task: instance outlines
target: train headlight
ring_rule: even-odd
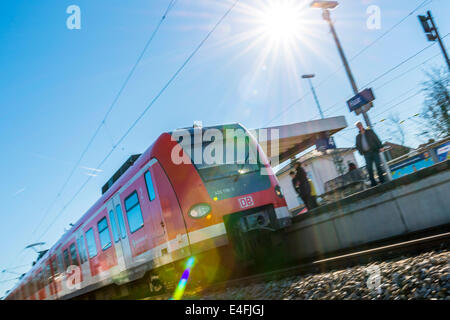
[[[281,189],[279,185],[278,185],[276,186],[275,187],[275,192],[278,197],[283,198],[284,196],[281,191]]]
[[[205,203],[202,203],[194,205],[190,210],[189,209],[188,215],[193,218],[201,218],[205,216],[209,213],[210,213],[211,209],[210,205],[209,205]]]

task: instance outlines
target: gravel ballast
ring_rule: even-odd
[[[292,276],[280,280],[264,281],[239,287],[231,287],[220,291],[204,294],[200,296],[192,296],[186,295],[183,299],[234,300],[242,299],[253,300],[331,299],[353,299],[358,300],[381,299],[398,300],[415,299],[450,300],[449,290],[450,286],[450,253],[447,249],[439,251],[432,251],[409,257],[403,257],[389,260],[370,263],[340,270],[335,270],[318,274],[311,274]]]

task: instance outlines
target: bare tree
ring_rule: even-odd
[[[422,109],[421,116],[424,121],[422,134],[427,136],[430,138],[441,139],[450,135],[450,121],[449,117],[450,97],[449,87],[450,83],[450,73],[444,69],[433,69],[432,71],[427,73],[428,80],[423,83],[423,91],[425,94],[424,108]]]
[[[394,113],[396,114],[391,114],[387,117],[388,125],[393,127],[393,129],[391,129],[391,127],[388,129],[388,133],[394,138],[395,142],[401,145],[404,145],[405,141],[405,133],[404,128],[401,124],[405,121],[400,120],[398,113]]]

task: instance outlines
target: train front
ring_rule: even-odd
[[[196,127],[177,130],[171,133],[170,166],[167,162],[166,170],[175,191],[182,210],[188,234],[189,245],[193,254],[198,256],[205,252],[216,251],[223,247],[232,248],[234,261],[247,262],[266,256],[270,251],[281,252],[277,246],[282,246],[280,239],[281,230],[291,224],[291,216],[275,175],[265,154],[253,135],[239,123],[212,127]]]

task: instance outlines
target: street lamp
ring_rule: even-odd
[[[338,7],[338,1],[322,1],[316,0],[311,3],[310,8],[318,8],[322,9],[323,13],[322,15],[325,21],[327,21],[330,27],[330,30],[332,34],[338,49],[341,58],[343,63],[348,77],[355,95],[358,95],[359,91],[352,73],[348,62],[338,37],[331,18],[329,10]],[[361,107],[362,113],[367,126],[372,128],[372,124],[366,111],[372,106],[371,102],[366,106]],[[381,153],[381,160],[385,169],[386,174],[388,180],[392,180],[391,174],[383,153]]]
[[[359,93],[357,86],[350,68],[346,57],[339,40],[332,21],[331,18],[329,9],[335,9],[338,5],[338,1],[313,1],[310,6],[313,8],[321,8],[323,11],[323,15],[324,20],[328,22],[330,27],[330,30],[336,43],[337,47],[345,68],[353,90],[355,95]],[[370,120],[365,112],[362,113],[366,122],[367,126],[371,126]]]
[[[324,119],[324,115],[321,109],[321,107],[315,90],[311,79],[315,77],[315,74],[306,74],[301,76],[304,79],[308,79],[309,84],[319,111],[321,118]],[[335,165],[337,171],[339,175],[343,175],[345,173],[342,167],[342,163],[343,161],[342,157],[335,152],[333,150],[332,155],[333,161]],[[334,146],[337,148],[336,144],[335,143],[334,137],[330,137],[331,140]]]
[[[320,114],[321,118],[324,119],[324,115],[321,109],[321,107],[317,96],[311,79],[315,77],[315,75],[313,74],[304,74],[306,75],[302,75],[303,80],[304,79],[308,79],[309,84],[314,97],[316,103]]]
[[[337,7],[338,6],[338,2],[336,1],[321,1],[317,0],[319,1],[314,1],[311,3],[311,7],[314,8],[331,9],[333,9]]]

